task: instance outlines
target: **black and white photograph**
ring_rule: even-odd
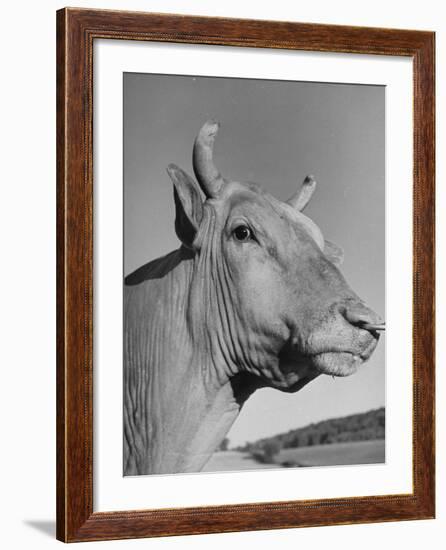
[[[443,548],[446,527],[446,387],[446,339],[440,336],[446,321],[445,259],[446,211],[445,161],[446,108],[436,108],[436,97],[446,97],[446,25],[441,3],[428,0],[417,10],[401,0],[360,4],[352,0],[299,2],[139,0],[81,0],[71,7],[62,2],[4,4],[3,136],[2,283],[2,549],[48,550],[78,542],[104,549],[195,550],[358,550]]]
[[[196,473],[385,463],[385,86],[158,74],[123,73],[123,183],[124,205],[123,291],[123,452],[124,476]]]

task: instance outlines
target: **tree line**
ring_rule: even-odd
[[[237,447],[236,450],[250,453],[254,455],[265,454],[269,455],[276,454],[280,449],[293,448],[344,442],[361,441],[384,439],[385,435],[385,409],[383,407],[365,413],[355,414],[339,418],[329,419],[270,437],[261,439],[254,442],[249,442],[242,446]]]

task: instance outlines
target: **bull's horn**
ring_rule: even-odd
[[[195,175],[203,191],[208,198],[215,198],[218,194],[225,182],[224,179],[216,168],[213,162],[213,147],[215,138],[219,128],[219,123],[213,120],[208,120],[201,128],[195,141],[193,151],[193,167]]]
[[[305,179],[301,187],[292,197],[287,200],[287,203],[299,211],[303,211],[311,199],[316,187],[316,181],[312,175],[308,175]]]

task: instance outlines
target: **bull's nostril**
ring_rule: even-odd
[[[385,325],[383,320],[374,312],[363,304],[359,303],[349,307],[343,308],[342,312],[346,320],[352,325],[359,328],[370,331],[380,331],[385,330]]]

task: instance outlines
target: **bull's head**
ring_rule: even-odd
[[[312,196],[316,183],[309,175],[298,192],[286,202],[279,201],[255,184],[229,181],[221,176],[212,159],[214,141],[219,124],[208,120],[201,129],[196,139],[193,152],[193,165],[196,178],[205,196],[204,202],[194,180],[174,164],[167,169],[173,182],[176,208],[176,232],[185,247],[190,250],[195,260],[189,303],[188,321],[195,339],[206,343],[207,351],[233,375],[243,370],[260,376],[265,384],[287,391],[294,391],[320,373],[341,376],[349,375],[368,359],[377,345],[378,331],[383,329],[382,321],[349,287],[338,268],[342,260],[342,250],[324,239],[320,230],[312,220],[301,213]]]

